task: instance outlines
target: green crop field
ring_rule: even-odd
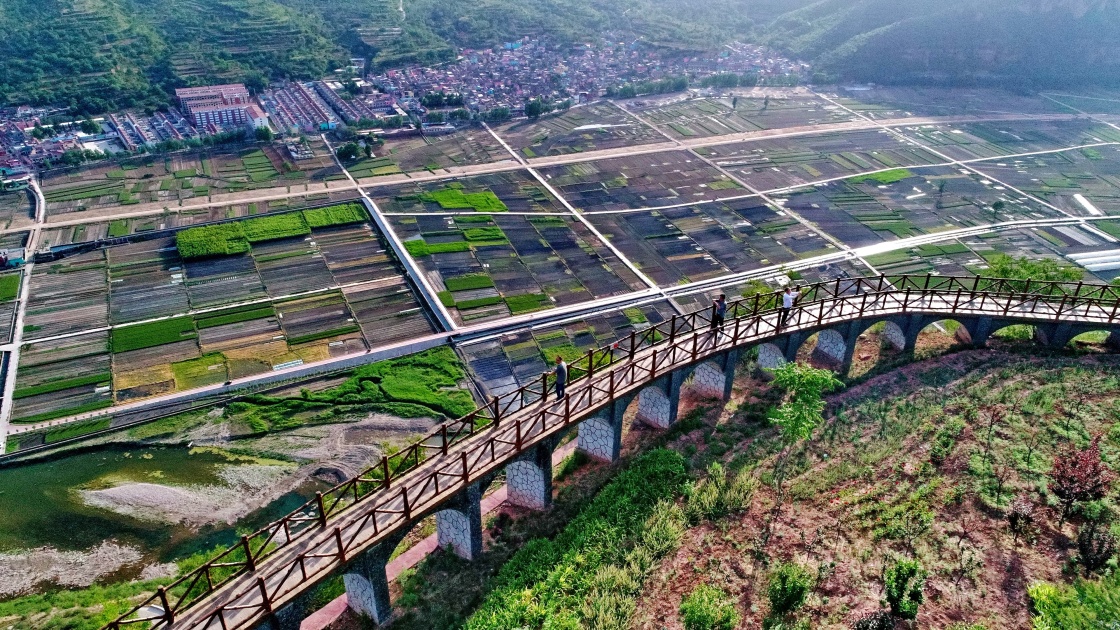
[[[506,212],[509,208],[490,190],[473,193],[463,193],[461,189],[448,187],[431,192],[421,194],[420,199],[425,202],[436,203],[443,209],[454,210],[473,210],[479,212]]]
[[[236,224],[241,227],[247,239],[251,243],[274,240],[291,237],[309,235],[310,229],[302,213],[288,213],[290,214],[272,215],[247,219]]]
[[[886,171],[853,177],[846,181],[854,183],[870,183],[872,182],[884,185],[895,183],[914,176],[912,172],[907,169],[892,169]]]
[[[111,350],[116,353],[152,347],[194,338],[197,336],[195,330],[193,318],[185,316],[165,320],[130,326],[117,327],[112,330],[111,339]]]
[[[0,302],[10,301],[17,298],[19,291],[21,274],[17,273],[0,275]]]
[[[368,221],[368,215],[364,206],[357,202],[324,208],[312,209],[303,211],[304,218],[311,228],[317,228]]]
[[[448,291],[460,291],[486,288],[494,286],[493,280],[487,274],[470,274],[470,275],[448,278],[444,281]]]
[[[512,314],[517,314],[530,312],[543,309],[551,306],[551,302],[545,294],[525,294],[506,297],[505,300]]]
[[[193,258],[246,253],[250,250],[250,245],[243,231],[238,224],[233,223],[185,229],[176,234],[176,247],[183,258]]]
[[[48,382],[35,386],[16,389],[13,395],[13,399],[21,399],[33,396],[60,391],[73,388],[91,385],[109,384],[112,376],[109,372],[95,374]]]
[[[275,317],[275,309],[270,305],[252,305],[252,306],[223,310],[196,316],[196,322],[197,328],[201,329],[271,317]]]

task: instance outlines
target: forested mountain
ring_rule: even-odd
[[[1031,88],[1086,84],[1120,85],[1120,2],[1109,0],[822,0],[786,13],[757,32],[761,38],[801,58],[814,61],[819,69],[840,78],[885,83],[912,83],[966,85],[994,85]]]
[[[773,18],[776,0],[712,0],[704,3],[676,0],[475,0],[466,3],[441,0],[2,0],[0,12],[0,104],[31,103],[68,105],[83,113],[125,107],[163,105],[174,86],[235,79],[259,86],[272,79],[317,77],[343,64],[352,55],[367,57],[382,66],[413,62],[431,63],[452,58],[456,46],[489,46],[526,36],[547,35],[559,44],[593,42],[608,31],[625,40],[641,39],[649,44],[691,50],[711,49],[729,39],[746,36],[753,24]],[[752,18],[755,3],[762,7],[759,21]]]

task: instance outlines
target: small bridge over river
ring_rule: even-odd
[[[351,606],[381,623],[392,616],[385,567],[394,548],[420,520],[435,514],[439,544],[470,560],[482,552],[481,494],[500,472],[506,471],[509,502],[532,509],[547,509],[552,497],[551,453],[570,431],[577,431],[578,449],[595,459],[612,461],[620,455],[624,411],[637,400],[637,420],[662,429],[674,425],[682,387],[727,399],[740,356],[755,351],[759,367],[773,367],[795,359],[802,345],[815,333],[818,337],[815,352],[847,373],[858,337],[871,326],[883,323],[882,337],[901,351],[912,349],[921,330],[941,320],[958,321],[968,342],[981,347],[993,333],[1009,325],[1032,325],[1041,344],[1060,348],[1084,332],[1120,330],[1120,286],[999,279],[910,276],[843,279],[808,285],[782,327],[776,294],[757,295],[729,303],[727,321],[721,333],[711,333],[709,310],[679,316],[608,347],[592,350],[571,366],[567,396],[560,402],[549,396],[549,377],[496,398],[466,417],[446,423],[409,447],[317,497],[289,515],[246,537],[207,563],[157,593],[106,628],[156,628],[182,630],[296,629],[307,613],[308,594],[317,583],[342,572]]]

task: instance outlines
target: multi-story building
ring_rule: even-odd
[[[202,128],[209,124],[220,126],[241,125],[248,123],[246,111],[251,102],[248,90],[241,84],[225,84],[223,85],[176,89],[176,94],[186,115],[193,120],[196,127]]]

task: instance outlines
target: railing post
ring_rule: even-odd
[[[384,488],[387,489],[391,486],[391,472],[389,467],[388,456],[384,456],[382,459],[382,463],[384,484]]]
[[[164,611],[164,620],[173,624],[175,615],[168,600],[166,589],[163,585],[156,590],[161,602],[161,606]]]
[[[263,606],[266,613],[272,613],[272,608],[271,601],[267,591],[266,583],[263,577],[258,577],[257,584],[261,594]]]
[[[739,339],[740,327],[741,317],[736,317],[734,320],[732,340],[733,345],[738,343]]]
[[[493,422],[495,429],[498,427],[501,419],[500,401],[498,396],[492,396],[493,416]]]
[[[636,331],[632,331],[630,335],[629,361],[633,361],[635,356],[636,348]]]
[[[928,291],[931,278],[931,273],[927,272],[924,283],[923,287],[923,291]]]
[[[241,543],[243,547],[246,558],[247,566],[249,571],[252,572],[256,570],[255,560],[253,556],[247,535],[242,535],[241,539]]]
[[[465,483],[469,482],[469,470],[467,454],[465,450],[461,452],[461,461],[463,468],[463,482]]]
[[[910,299],[911,289],[907,287],[904,293],[904,298],[902,310],[903,313],[907,312],[909,304]]]
[[[669,340],[669,344],[672,345],[675,340],[676,332],[676,325],[678,316],[674,314],[671,319],[670,323]]]
[[[609,373],[609,383],[608,387],[609,399],[613,401],[615,397],[615,377],[616,371],[612,369]]]
[[[586,375],[589,381],[593,377],[594,371],[594,349],[589,349],[587,356],[587,362],[588,366],[587,370]]]
[[[1063,311],[1068,298],[1069,297],[1064,295],[1059,305],[1057,313],[1055,315],[1055,321],[1060,321],[1061,317]]]
[[[402,495],[403,510],[404,516],[406,520],[411,520],[411,507],[409,503],[407,492],[407,485],[402,488]]]
[[[541,373],[541,402],[543,403],[547,401],[548,391],[548,371]]]
[[[698,356],[698,345],[700,333],[693,332],[693,340],[691,357],[694,362]],[[716,336],[713,337],[713,348],[718,342],[718,332],[716,332]]]
[[[319,513],[319,518],[320,526],[325,528],[327,524],[327,518],[326,511],[324,505],[323,496],[322,492],[316,492],[316,501]]]
[[[515,450],[520,452],[522,445],[522,437],[521,424],[520,420],[515,421]]]
[[[347,559],[346,558],[345,550],[343,544],[340,527],[336,526],[334,530],[334,535],[338,549],[338,556],[340,562],[345,563]]]
[[[570,399],[571,400],[570,396],[564,396],[564,415],[565,413],[564,422],[565,426],[570,424],[571,420]]]
[[[657,350],[655,347],[652,352],[651,374],[650,378],[652,379],[656,377],[657,363]]]
[[[759,313],[761,297],[761,293],[756,293],[754,296],[754,303],[752,311],[752,315]]]
[[[441,427],[441,442],[442,446],[441,450],[441,454],[446,455],[448,451],[448,444],[447,427],[444,423]]]

